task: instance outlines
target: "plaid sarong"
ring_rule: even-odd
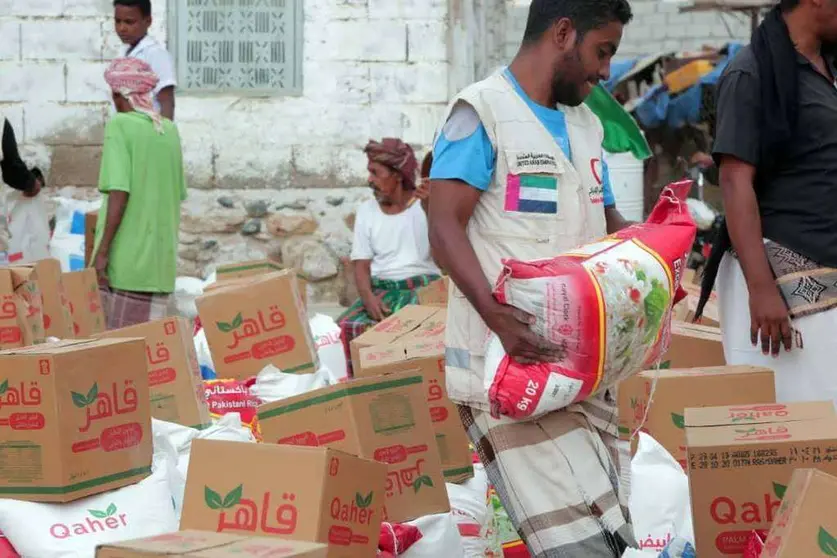
[[[436,275],[421,275],[398,281],[372,279],[372,290],[374,295],[379,296],[383,294],[382,300],[392,314],[408,305],[417,303],[417,289],[428,285],[440,277]],[[341,336],[346,354],[350,378],[352,374],[350,347],[351,341],[361,335],[377,323],[367,313],[362,300],[358,299],[355,303],[340,316],[337,321],[341,329]]]
[[[170,312],[171,295],[159,293],[141,293],[100,287],[101,294],[108,330],[119,329],[167,317]]]
[[[485,467],[488,476],[515,527],[526,544],[533,558],[620,558],[627,547],[636,546],[627,505],[627,499],[620,486],[617,438],[613,433],[596,427],[594,417],[580,407],[551,413],[534,421],[516,421],[503,417],[495,419],[487,412],[461,405],[459,411],[463,424]],[[595,400],[588,400],[588,406],[595,404]]]

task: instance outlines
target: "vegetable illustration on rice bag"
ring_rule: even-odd
[[[556,362],[525,365],[517,363],[506,354],[499,339],[492,334],[487,344],[485,358],[485,383],[494,416],[503,415],[518,419],[533,418],[586,399],[653,364],[668,349],[672,306],[686,295],[679,284],[697,231],[685,201],[692,182],[685,181],[666,186],[647,221],[554,258],[528,262],[507,260],[493,293],[497,300],[533,315],[537,319],[532,331],[562,348],[562,358]]]

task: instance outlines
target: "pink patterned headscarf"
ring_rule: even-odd
[[[160,114],[154,109],[153,98],[153,92],[159,81],[158,76],[146,62],[135,58],[118,58],[112,62],[104,74],[105,80],[113,91],[124,97],[128,100],[135,111],[148,115],[152,120],[158,132],[163,133]]]

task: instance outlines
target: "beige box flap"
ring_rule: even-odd
[[[829,401],[825,402],[806,402],[782,404],[778,403],[768,403],[714,407],[692,408],[686,408],[684,414],[684,422],[687,427],[707,427],[712,426],[762,424],[780,422],[788,422],[826,418],[835,416],[834,404]]]
[[[687,444],[690,449],[697,448],[711,448],[718,447],[783,443],[787,442],[837,440],[837,417],[806,421],[766,423],[765,424],[700,427],[686,427]]]

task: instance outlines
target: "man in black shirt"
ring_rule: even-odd
[[[728,66],[718,86],[716,142],[713,155],[719,165],[731,251],[724,257],[718,270],[718,287],[727,363],[764,365],[776,370],[777,395],[780,401],[831,399],[837,401],[837,377],[831,371],[837,358],[837,150],[837,90],[834,60],[823,47],[837,42],[837,2],[830,0],[783,0],[754,35],[752,44],[744,48]]]
[[[7,119],[0,117],[3,126],[0,144],[0,171],[2,175],[2,181],[10,187],[23,192],[26,197],[33,197],[38,194],[43,184],[43,175],[36,167],[30,171],[22,160],[20,156],[14,131]]]

